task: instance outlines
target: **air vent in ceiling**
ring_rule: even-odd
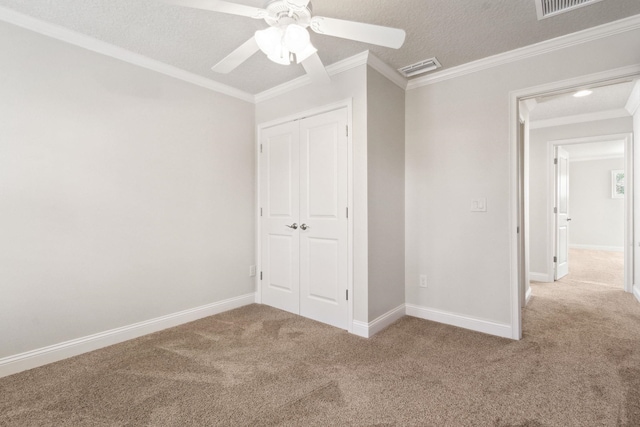
[[[441,67],[441,65],[437,59],[434,57],[429,59],[421,61],[417,63],[398,69],[401,74],[406,77],[413,77],[420,74],[426,73]]]
[[[603,0],[535,0],[538,18],[539,20],[553,16],[576,9],[581,7],[590,5],[601,1]]]

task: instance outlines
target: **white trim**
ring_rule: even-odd
[[[630,17],[545,41],[507,52],[492,56],[451,68],[416,79],[410,80],[406,90],[410,90],[495,67],[563,49],[572,46],[584,43],[640,28],[640,14]]]
[[[251,293],[210,304],[182,311],[126,326],[75,339],[0,359],[0,378],[6,376],[95,350],[186,323],[254,303],[255,295]]]
[[[367,60],[367,64],[384,76],[393,83],[405,91],[409,81],[401,75],[398,71],[387,64],[381,60],[376,56],[370,52],[369,52]]]
[[[625,106],[626,111],[633,116],[637,110],[640,106],[640,79],[635,84]]]
[[[353,99],[349,98],[344,100],[289,115],[256,125],[256,150],[257,154],[256,167],[256,176],[257,182],[256,189],[256,246],[257,256],[256,295],[255,299],[256,303],[262,303],[261,293],[262,289],[259,274],[262,270],[261,246],[261,223],[260,219],[261,193],[260,179],[261,173],[260,152],[261,134],[263,130],[280,124],[297,120],[303,118],[321,114],[343,108],[347,108],[347,122],[349,131],[347,138],[348,147],[347,172],[348,198],[347,203],[350,214],[347,220],[348,228],[347,259],[348,257],[347,284],[348,294],[352,296],[348,302],[347,317],[348,332],[353,334],[353,304],[354,298],[353,286],[354,282],[353,265],[354,244],[353,237],[353,178],[354,159],[353,154]]]
[[[640,285],[634,285],[633,288],[633,294],[638,302],[640,302]]]
[[[608,160],[615,159],[624,159],[624,154],[613,154],[609,155],[587,156],[583,157],[571,158],[569,159],[569,163],[579,162],[592,161]]]
[[[375,56],[374,54],[367,50],[348,58],[327,66],[326,68],[327,72],[330,76],[336,75],[363,65],[368,65],[380,73],[392,82],[404,90],[406,90],[407,84],[407,80],[403,77],[394,69]],[[261,92],[255,95],[254,99],[256,104],[273,98],[302,87],[312,84],[312,80],[306,75],[297,78]]]
[[[571,244],[568,246],[572,249],[579,249],[599,251],[618,252],[624,252],[624,247],[608,246],[589,245],[577,244]]]
[[[369,338],[386,328],[398,320],[405,316],[405,304],[403,304],[391,310],[368,323],[355,320],[353,322],[352,333],[361,337]]]
[[[525,306],[528,305],[532,297],[532,290],[530,284],[527,288],[527,290],[525,296]]]
[[[542,282],[546,283],[553,282],[553,277],[550,277],[547,273],[531,272],[530,273],[530,279],[531,281]]]
[[[625,108],[616,109],[596,112],[548,119],[532,121],[530,123],[530,129],[538,129],[572,124],[579,123],[613,119],[618,118],[628,117],[630,116],[628,112]]]
[[[95,52],[178,79],[197,85],[204,88],[249,102],[254,104],[254,96],[248,93],[232,87],[150,58],[77,32],[61,26],[40,20],[4,7],[0,7],[0,20],[38,33]]]
[[[306,75],[304,75],[295,79],[266,90],[255,95],[254,99],[256,104],[273,98],[296,89],[312,84],[312,80]],[[330,65],[326,67],[327,73],[331,76],[350,70],[359,66],[367,64],[367,60],[369,53],[367,50],[356,55]]]
[[[506,338],[513,338],[512,328],[510,325],[461,315],[425,307],[410,304],[406,304],[406,315],[463,328]]]

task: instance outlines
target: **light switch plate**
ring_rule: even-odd
[[[471,211],[474,212],[486,212],[487,210],[487,203],[486,198],[478,198],[476,199],[472,199],[471,207]]]

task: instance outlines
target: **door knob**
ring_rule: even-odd
[[[567,218],[567,222],[568,222],[572,220],[571,218]]]
[[[285,225],[286,227],[296,230],[298,227],[297,223],[293,223],[292,225]]]
[[[303,231],[308,229],[310,227],[308,226],[307,225],[303,223],[300,227]]]

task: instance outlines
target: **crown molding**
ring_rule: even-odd
[[[255,95],[254,99],[256,104],[273,98],[286,93],[305,86],[311,84],[312,80],[306,75],[302,76],[261,92]],[[327,73],[331,76],[350,70],[359,66],[367,64],[367,60],[369,53],[367,50],[358,54],[330,65],[326,67]]]
[[[63,27],[37,19],[4,7],[0,7],[0,20],[73,45],[120,60],[144,68],[229,96],[253,103],[255,97],[251,94],[164,63],[99,40]]]
[[[367,50],[332,64],[326,67],[327,72],[331,76],[342,73],[363,65],[369,65],[403,90],[406,90],[407,80],[398,73],[397,71]],[[303,87],[312,83],[311,79],[305,75],[295,79],[266,90],[255,95],[255,103],[259,103],[299,88]]]
[[[530,120],[530,130],[560,126],[588,122],[626,117],[630,117],[628,111],[624,108],[620,108],[618,109],[608,110],[591,113],[567,116],[541,120]]]
[[[367,64],[384,76],[403,90],[406,90],[408,82],[408,80],[398,73],[399,72],[380,59],[369,51],[367,59]]]
[[[406,89],[409,90],[455,78],[476,72],[521,60],[559,50],[576,45],[596,40],[640,28],[640,14],[627,18],[541,42],[521,48],[471,62],[409,81]]]
[[[633,115],[637,112],[640,107],[640,79],[635,84],[629,97],[625,107],[626,111],[631,115]]]

